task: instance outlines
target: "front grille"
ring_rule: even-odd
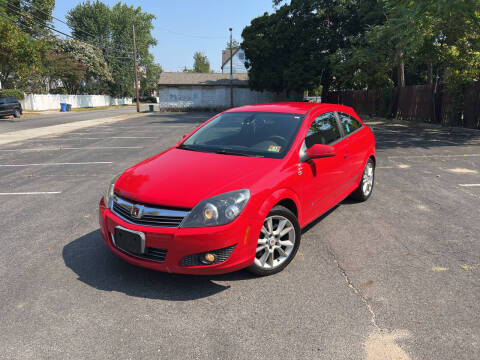
[[[147,247],[145,249],[145,253],[141,254],[134,254],[127,251],[118,246],[115,245],[117,248],[130,255],[138,258],[150,260],[158,262],[164,262],[168,251],[167,249],[163,249]]]
[[[128,222],[135,224],[156,227],[179,227],[185,216],[188,215],[188,211],[157,208],[131,202],[114,195],[112,209],[115,214]],[[139,210],[139,216],[136,217],[132,215],[132,210],[135,206]]]
[[[147,259],[159,262],[164,262],[167,254],[167,249],[152,248],[148,247],[147,246],[145,254],[141,256]]]
[[[231,254],[235,247],[235,245],[232,246],[216,250],[203,253],[195,254],[187,256],[182,259],[180,263],[181,266],[192,266],[209,265],[218,264],[224,262]],[[211,263],[205,263],[201,261],[206,253],[210,253],[215,255],[215,260]]]

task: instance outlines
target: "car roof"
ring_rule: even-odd
[[[345,111],[350,112],[354,109],[343,105],[322,103],[296,102],[281,102],[277,103],[272,103],[251,105],[247,105],[230,109],[225,112],[274,112],[281,113],[304,114],[308,113],[311,109],[316,109],[328,111]]]

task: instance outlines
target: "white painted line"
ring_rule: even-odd
[[[116,147],[114,146],[112,147],[66,147],[44,148],[40,148],[18,149],[0,149],[0,152],[26,152],[47,151],[51,151],[72,150],[90,150],[113,149],[141,149],[144,147],[138,146],[130,146],[132,147],[124,146],[120,146]]]
[[[461,157],[475,157],[480,156],[480,154],[454,154],[450,155],[414,155],[394,156],[388,156],[388,158],[438,158]]]
[[[98,140],[119,139],[158,139],[158,137],[138,137],[134,136],[130,137],[118,137],[107,136],[103,137],[57,137],[51,138],[45,137],[41,139],[32,139],[30,140],[37,141],[50,141],[54,140],[58,141],[67,140],[65,141],[84,140]]]
[[[459,184],[459,186],[466,187],[480,187],[480,184]]]
[[[84,165],[105,164],[111,164],[114,162],[74,162],[72,163],[47,163],[27,164],[0,164],[0,167],[19,167],[38,166],[47,166],[68,165]]]
[[[145,114],[126,114],[118,116],[105,118],[79,121],[62,124],[29,129],[16,131],[0,134],[0,145],[3,145],[14,142],[18,142],[46,136],[53,136],[74,131],[85,128],[114,123],[137,117],[142,117],[147,115]]]
[[[17,195],[35,195],[52,194],[60,194],[61,192],[57,191],[59,192],[18,192],[4,193],[0,193],[0,196]]]

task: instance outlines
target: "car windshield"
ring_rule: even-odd
[[[274,158],[283,158],[289,150],[305,115],[281,113],[253,112],[235,112],[221,114],[200,129],[182,143],[179,148],[187,150],[218,153],[232,155],[263,157]]]

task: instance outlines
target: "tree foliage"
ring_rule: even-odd
[[[23,32],[35,37],[46,35],[49,31],[46,26],[51,24],[52,17],[51,16],[55,4],[55,0],[0,0],[0,4],[3,8],[3,13],[9,17],[7,18],[14,20],[17,25],[21,30]]]
[[[0,18],[0,80],[3,87],[12,88],[22,88],[28,91],[41,91],[42,87],[42,75],[44,71],[44,66],[43,59],[47,49],[46,42],[39,40],[32,39],[28,34],[24,32],[17,26],[5,19]]]
[[[480,68],[480,0],[341,0],[337,1],[317,0],[273,0],[276,11],[256,18],[244,29],[242,46],[246,54],[251,87],[257,90],[295,90],[300,91],[317,88],[320,84],[325,89],[348,89],[379,88],[430,83],[441,81],[452,87],[471,81],[479,80]]]
[[[65,54],[69,56],[66,58],[70,62],[70,58],[84,67],[84,73],[81,79],[83,83],[77,90],[83,93],[94,94],[106,94],[113,79],[110,69],[104,58],[101,50],[87,43],[76,40],[61,40],[57,39],[53,44],[53,49],[59,54]]]
[[[135,25],[137,52],[137,61],[139,68],[145,69],[147,76],[143,81],[147,89],[155,86],[158,80],[149,75],[149,71],[158,74],[159,66],[153,62],[153,57],[149,51],[150,47],[156,45],[156,41],[152,35],[154,15],[142,11],[141,7],[128,6],[119,2],[111,8],[99,1],[87,1],[78,5],[70,11],[67,17],[67,22],[73,29],[72,33],[75,38],[92,43],[95,42],[100,44],[104,57],[111,71],[113,80],[109,86],[110,93],[115,96],[134,96],[134,82],[132,29]]]
[[[193,72],[202,73],[209,73],[210,71],[210,63],[206,55],[205,56],[202,52],[196,51],[198,52],[195,52],[193,57],[194,61],[193,68]]]

